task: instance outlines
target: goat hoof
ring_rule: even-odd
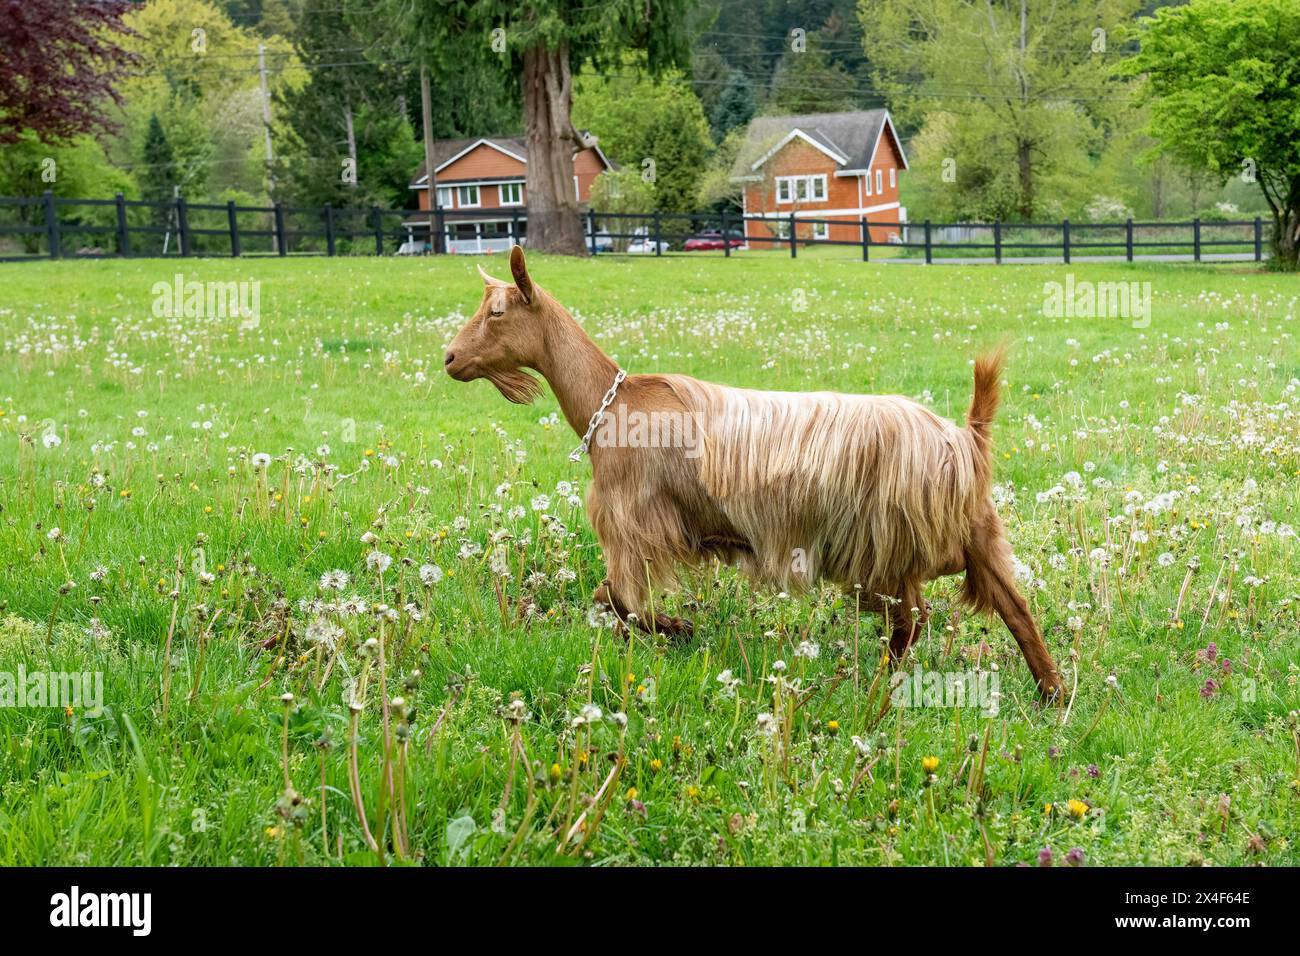
[[[694,625],[691,621],[678,617],[672,617],[658,612],[654,618],[655,629],[666,636],[690,638],[694,636]]]

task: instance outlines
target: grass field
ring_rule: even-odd
[[[605,572],[581,502],[591,466],[567,461],[575,441],[548,394],[533,407],[509,406],[488,383],[456,384],[441,373],[443,347],[479,302],[474,260],[91,261],[0,266],[0,673],[102,673],[104,707],[0,706],[0,864],[876,864],[1300,864],[1300,543],[1300,355],[1296,280],[1237,267],[1073,266],[1075,280],[1150,281],[1152,322],[1045,317],[1043,282],[1064,280],[1065,266],[904,268],[823,257],[754,256],[576,261],[530,257],[531,271],[629,372],[673,371],[749,387],[903,393],[959,420],[970,397],[970,356],[1005,337],[1013,345],[997,439],[997,495],[1035,612],[1074,692],[1068,707],[1040,706],[1014,643],[1001,623],[956,612],[957,578],[930,586],[934,615],[905,668],[997,676],[997,712],[921,698],[899,707],[881,659],[880,621],[829,589],[799,598],[755,591],[729,567],[700,575],[665,603],[698,625],[685,647],[625,636],[593,613],[588,597]],[[260,280],[260,320],[155,316],[153,283]]]

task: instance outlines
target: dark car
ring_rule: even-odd
[[[720,250],[724,249],[724,240],[722,232],[718,230],[706,230],[693,237],[686,240],[683,246],[684,251],[697,251]],[[734,249],[745,245],[745,239],[737,232],[733,230],[728,233],[727,243]]]

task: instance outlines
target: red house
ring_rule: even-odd
[[[860,241],[862,216],[868,218],[871,242],[897,241],[905,212],[899,204],[899,178],[909,165],[887,110],[879,110],[764,117],[752,120],[731,177],[742,185],[744,214],[762,216],[764,221],[746,221],[745,239],[788,238],[790,218],[793,214],[798,238]],[[831,220],[827,223],[799,224],[800,219]],[[768,247],[772,244],[761,242],[755,246]]]
[[[435,141],[433,152],[437,196],[435,207],[459,213],[444,218],[446,248],[448,252],[475,253],[507,250],[512,242],[511,232],[517,220],[519,241],[526,237],[526,169],[529,155],[524,139],[516,137],[481,137]],[[614,167],[596,145],[574,153],[574,195],[581,204],[589,202],[591,185],[598,174]],[[428,178],[423,162],[409,186],[417,193],[419,210],[430,210]],[[427,217],[410,217],[405,223],[414,243],[421,245],[429,238]]]

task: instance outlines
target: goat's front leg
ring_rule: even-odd
[[[588,511],[607,565],[607,580],[592,594],[595,600],[610,607],[619,618],[626,622],[635,615],[635,623],[645,630],[675,636],[691,636],[695,628],[690,621],[648,610],[653,568],[664,569],[672,561],[675,550],[671,543],[682,541],[681,518],[672,507],[661,500],[636,498],[634,489],[622,488],[610,489],[597,480],[590,487],[588,493]]]
[[[612,536],[601,540],[609,576],[593,593],[593,599],[598,603],[606,605],[625,623],[634,618],[636,624],[644,630],[676,637],[692,637],[695,628],[691,621],[659,612],[651,613],[649,609],[649,588],[646,561],[620,537]]]
[[[639,587],[619,584],[610,576],[593,593],[593,601],[608,606],[614,614],[627,624],[631,620],[640,628],[651,633],[656,632],[675,637],[691,637],[694,633],[694,624],[690,620],[670,616],[660,612],[650,614],[647,607],[648,589],[643,585]]]

